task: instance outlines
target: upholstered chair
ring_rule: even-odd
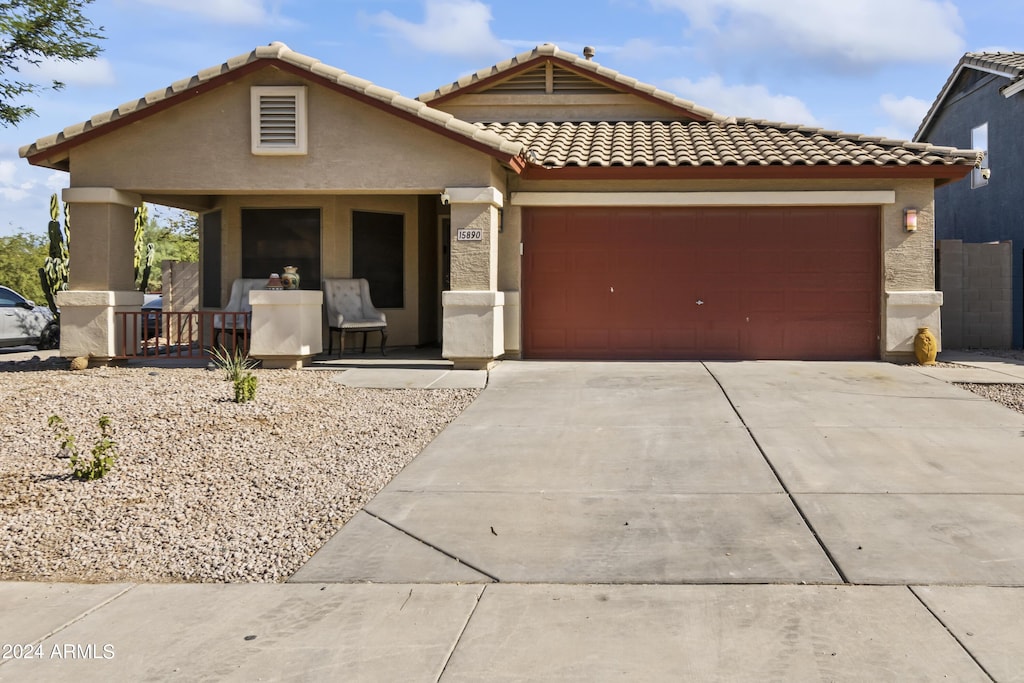
[[[361,332],[363,336],[362,350],[365,354],[367,333],[373,331],[381,332],[381,353],[386,356],[387,326],[385,313],[375,308],[372,303],[367,279],[338,279],[332,278],[323,280],[323,288],[329,332],[328,355],[333,355],[333,334],[338,333],[340,340],[339,356],[344,354],[346,332]]]
[[[249,292],[254,289],[264,289],[267,283],[267,278],[240,278],[233,281],[228,304],[221,310],[224,312],[213,315],[214,342],[212,346],[217,347],[220,335],[227,332],[232,338],[232,347],[236,346],[239,336],[247,346],[251,315],[234,315],[240,313],[251,314],[251,307],[249,299]]]

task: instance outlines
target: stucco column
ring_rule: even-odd
[[[69,271],[69,291],[58,293],[57,303],[61,310],[61,355],[67,357],[87,356],[103,361],[118,355],[123,341],[115,323],[114,312],[139,310],[144,300],[143,294],[135,289],[133,258],[134,248],[134,208],[143,203],[140,195],[109,188],[90,188],[74,187],[63,190],[63,199],[70,207],[72,232],[70,244]]]
[[[497,289],[499,211],[504,201],[500,191],[493,187],[446,188],[451,206],[451,291],[442,292],[443,320],[443,356],[453,361],[456,368],[476,369],[489,367],[504,351],[504,294]]]
[[[944,293],[935,290],[934,261],[935,257],[933,181],[926,179],[903,183],[898,186],[894,203],[882,206],[884,289],[883,306],[882,360],[905,360],[913,358],[913,343],[919,327],[929,327],[942,351],[941,309]],[[906,231],[904,224],[904,213],[906,209],[917,209],[916,231]]]

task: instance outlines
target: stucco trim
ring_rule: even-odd
[[[675,206],[803,206],[870,205],[895,204],[895,190],[866,190],[862,191],[804,191],[754,192],[516,192],[511,195],[510,204],[523,207],[610,206],[644,206],[648,207]]]
[[[886,296],[888,304],[894,306],[941,306],[943,302],[943,292],[939,291],[887,291]]]
[[[446,188],[444,194],[448,196],[448,201],[453,204],[488,204],[500,209],[503,205],[503,197],[500,191],[493,187],[457,187],[455,188]]]
[[[120,205],[134,208],[142,205],[142,197],[138,194],[105,187],[72,187],[63,189],[62,198],[65,203],[74,204],[109,204]]]

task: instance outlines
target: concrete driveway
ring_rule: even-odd
[[[1024,416],[908,368],[880,363],[516,363],[505,363],[492,373],[488,389],[295,577],[295,581],[606,583],[743,583],[1024,585]]]
[[[505,363],[498,367],[478,399],[284,585],[122,585],[0,584],[0,641],[39,643],[43,659],[0,661],[0,680],[296,679],[390,681],[560,680],[838,681],[1024,681],[1024,416],[909,367],[877,363]],[[53,657],[68,644],[92,645],[95,657]]]

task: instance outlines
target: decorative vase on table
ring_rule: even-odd
[[[282,285],[285,290],[295,290],[299,288],[300,277],[296,266],[283,266],[283,273],[281,276]]]
[[[927,327],[920,327],[914,339],[914,351],[917,362],[922,365],[935,365],[937,352],[937,340]]]

